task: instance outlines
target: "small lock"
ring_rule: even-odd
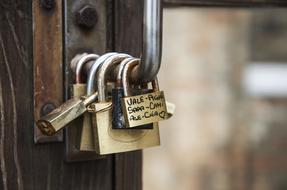
[[[128,129],[126,130],[116,130],[112,128],[112,110],[111,108],[112,104],[111,100],[107,98],[106,93],[106,75],[113,66],[117,64],[124,59],[130,57],[125,54],[117,54],[109,58],[103,63],[98,72],[97,81],[98,95],[99,93],[98,101],[90,105],[94,106],[94,113],[92,113],[93,129],[94,130],[95,148],[96,152],[101,155],[123,152],[137,150],[149,147],[157,146],[160,144],[159,131],[158,126],[155,126],[153,130],[141,130],[143,129],[135,130]]]
[[[53,110],[52,112],[45,116],[39,119],[36,123],[36,124],[43,134],[50,136],[54,135],[55,134],[69,123],[80,116],[87,111],[87,106],[93,102],[97,99],[97,95],[96,93],[86,98],[80,99],[71,99],[67,101],[59,107]]]
[[[85,113],[83,117],[84,117],[83,120],[84,123],[81,131],[80,138],[78,143],[78,147],[80,151],[95,151],[94,139],[93,134],[92,126],[91,115],[90,113]],[[94,87],[94,83],[96,76],[96,74],[99,68],[103,63],[106,59],[113,55],[118,54],[114,52],[110,52],[112,53],[107,53],[98,58],[93,64],[88,74],[87,83],[86,89],[84,90],[88,96],[96,92],[96,90]]]
[[[75,75],[75,82],[73,85],[72,97],[75,98],[79,98],[85,95],[86,95],[86,84],[83,79],[83,73],[82,71],[85,64],[90,61],[95,60],[99,58],[99,55],[95,54],[85,54],[78,60],[76,64]]]
[[[113,129],[128,129],[128,127],[126,127],[124,115],[123,113],[121,101],[124,96],[124,91],[123,86],[122,75],[124,68],[128,65],[132,66],[130,65],[132,64],[128,62],[133,62],[135,63],[140,60],[138,60],[130,58],[127,58],[120,63],[116,79],[116,88],[112,89],[112,97],[113,107],[112,111],[113,121]],[[133,128],[135,129],[153,129],[153,125],[154,124],[151,123],[143,125],[139,126]],[[133,95],[137,94],[141,94],[144,90],[140,88],[133,88],[129,90],[129,92],[132,90]]]
[[[73,98],[67,101],[59,107],[57,108],[49,114],[41,118],[36,124],[43,134],[51,136],[58,132],[60,130],[66,125],[72,121],[77,118],[85,112],[86,112],[86,106],[93,101],[95,101],[95,95],[92,96],[92,98],[87,98],[85,101],[82,97],[85,95],[85,91],[86,85],[82,81],[82,75],[81,71],[84,64],[88,61],[93,59],[97,59],[99,56],[95,54],[83,54],[76,57],[80,59],[78,59],[76,65],[76,81],[73,85]]]
[[[72,93],[74,98],[78,98],[82,96],[86,95],[86,91],[87,85],[84,81],[83,78],[83,67],[90,61],[96,60],[100,57],[98,55],[94,54],[88,54],[81,57],[76,64],[75,73],[75,84],[73,84],[73,93]],[[91,126],[91,123],[89,119],[87,116],[88,113],[84,113],[83,118],[81,122],[82,122],[80,127],[81,127],[80,131],[84,131]],[[79,148],[81,150],[90,150],[80,147],[76,147]],[[87,133],[87,135],[89,135],[92,137],[91,133]],[[91,95],[90,93],[89,95]],[[77,140],[79,140],[78,138]]]
[[[158,80],[154,79],[152,82],[152,92],[134,96],[130,96],[129,89],[129,81],[128,83],[130,73],[132,68],[131,68],[123,72],[123,78],[124,96],[121,102],[124,113],[126,126],[127,128],[131,128],[146,124],[158,122],[163,120],[168,119],[168,115],[164,92],[159,90]],[[139,64],[140,64],[139,60],[132,66],[134,67]]]

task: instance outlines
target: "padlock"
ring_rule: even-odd
[[[159,90],[159,87],[157,79],[154,79],[152,82],[153,92],[134,96],[130,96],[129,92],[128,74],[129,70],[123,70],[123,78],[124,96],[126,96],[122,98],[122,106],[125,118],[125,123],[127,128],[131,128],[150,123],[154,123],[163,120],[168,119],[168,114],[164,94],[164,92]],[[140,64],[140,60],[133,63],[133,67]]]
[[[95,150],[92,127],[91,122],[91,118],[90,113],[85,113],[84,115],[83,122],[84,124],[81,131],[80,138],[78,143],[78,147],[80,151],[95,151]],[[88,74],[87,82],[87,86],[85,90],[85,91],[87,95],[88,96],[94,93],[95,93],[96,89],[94,88],[94,84],[96,76],[97,71],[98,69],[105,60],[111,56],[118,54],[115,52],[109,52],[111,53],[107,53],[99,57],[92,66]]]
[[[134,58],[126,58],[120,63],[116,79],[116,84],[114,89],[112,89],[112,125],[113,129],[123,129],[125,128],[125,124],[122,110],[121,103],[121,98],[123,97],[124,93],[123,94],[122,79],[121,74],[124,67],[129,61],[133,59]]]
[[[87,62],[98,59],[99,57],[99,55],[95,54],[86,54],[82,56],[81,56],[79,60],[78,60],[76,64],[75,75],[75,83],[73,84],[73,88],[72,97],[75,98],[79,98],[85,95],[86,95],[86,84],[83,80],[83,72],[82,74],[83,67]]]
[[[160,145],[159,129],[157,125],[151,130],[146,130],[142,129],[134,130],[133,129],[121,130],[112,129],[112,109],[105,109],[111,105],[111,100],[106,97],[105,87],[106,79],[106,75],[113,66],[118,62],[123,60],[124,56],[115,56],[107,59],[103,64],[99,70],[97,83],[98,89],[98,102],[90,104],[93,109],[92,118],[93,124],[95,144],[96,152],[101,155],[130,151],[151,147]]]
[[[90,96],[85,98],[80,99],[76,98],[77,99],[71,99],[67,101],[59,107],[53,110],[52,112],[45,116],[39,119],[36,123],[36,124],[43,134],[50,136],[54,135],[55,134],[65,126],[72,121],[77,118],[85,112],[87,111],[87,106],[93,102],[97,99],[97,93],[95,93]]]
[[[74,98],[78,98],[83,96],[86,95],[86,90],[87,84],[84,82],[83,77],[83,72],[82,72],[84,65],[88,63],[90,61],[94,61],[93,64],[96,62],[93,60],[97,60],[99,57],[98,55],[94,54],[86,54],[80,58],[76,64],[75,71],[75,84],[73,84],[73,93],[72,93]],[[84,130],[91,125],[90,123],[91,121],[86,118],[85,115],[89,113],[84,113],[83,118],[80,122],[82,122],[81,128],[80,127],[79,131],[83,131]],[[77,147],[80,149],[81,151],[81,147]],[[77,144],[79,144],[78,142]]]
[[[81,97],[85,95],[86,89],[86,85],[82,81],[82,68],[87,62],[100,57],[96,54],[89,54],[83,53],[85,54],[77,55],[71,62],[71,64],[75,64],[76,69],[75,74],[76,78],[75,80],[75,84],[73,84],[72,99],[67,101],[58,108],[53,111],[49,114],[43,117],[36,123],[38,127],[42,133],[50,136],[53,135],[61,129],[66,125],[81,115],[86,111],[86,105],[91,102],[82,103]]]
[[[127,129],[125,125],[125,121],[122,109],[121,100],[124,95],[124,92],[122,82],[122,73],[124,68],[130,61],[134,62],[136,60],[132,58],[126,58],[120,63],[116,79],[116,85],[114,89],[112,89],[112,101],[113,105],[112,110],[112,115],[113,129]],[[153,124],[145,124],[147,125],[138,126],[133,129],[153,129]],[[133,95],[136,94],[140,94],[142,93],[142,89],[140,88],[134,88],[133,91]]]

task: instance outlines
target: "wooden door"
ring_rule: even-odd
[[[42,190],[46,189],[61,190],[83,190],[94,189],[109,190],[113,189],[120,190],[129,190],[141,189],[142,185],[141,173],[142,160],[141,151],[137,151],[109,156],[105,159],[84,162],[66,163],[65,158],[64,143],[58,143],[34,144],[33,127],[34,129],[33,74],[33,33],[32,0],[18,1],[14,0],[0,1],[0,114],[0,189],[7,190]],[[125,51],[139,57],[141,45],[141,35],[142,4],[132,0],[124,1],[106,1],[109,9],[107,17],[117,22],[108,23],[108,27],[111,32],[109,50]],[[130,32],[127,34],[125,28],[129,27]],[[133,14],[132,19],[126,14]]]
[[[33,132],[34,125],[33,74],[33,30],[32,0],[17,1],[15,0],[2,0],[0,3],[0,180],[0,189],[7,190],[41,190],[45,189],[60,190],[83,190],[94,189],[109,190],[113,189],[120,190],[138,190],[142,189],[142,152],[138,151],[108,156],[106,159],[91,161],[71,163],[66,163],[64,160],[65,155],[64,148],[64,143],[57,143],[34,145]],[[109,40],[108,50],[112,50],[129,53],[139,57],[141,49],[142,39],[141,41],[142,15],[143,6],[142,1],[128,0],[107,0],[108,7],[107,16],[111,22],[107,26],[110,32],[108,42]],[[176,6],[242,6],[246,7],[253,6],[287,6],[286,0],[259,0],[255,1],[249,0],[165,0],[164,2],[167,7]]]

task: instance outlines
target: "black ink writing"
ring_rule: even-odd
[[[144,102],[144,100],[143,96],[138,97],[140,98],[130,98],[127,100],[126,101],[129,106],[142,103]]]
[[[128,109],[129,114],[135,113],[140,111],[144,111],[145,110],[144,106],[135,107],[129,106]]]

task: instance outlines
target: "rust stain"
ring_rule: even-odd
[[[33,8],[34,40],[33,44],[34,48],[34,100],[35,104],[34,115],[35,121],[39,119],[42,106],[48,101],[50,101],[57,106],[61,104],[63,100],[63,82],[62,59],[62,1],[57,1],[57,6],[52,10],[43,10],[39,5],[39,0],[33,0]],[[50,138],[41,134],[35,126],[36,141],[47,140]],[[62,132],[56,135],[58,139],[62,140],[63,136]],[[55,137],[52,137],[54,140],[51,139],[51,142],[55,140]]]

